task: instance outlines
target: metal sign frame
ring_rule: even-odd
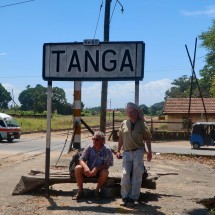
[[[45,43],[43,46],[43,70],[42,75],[44,80],[49,81],[95,81],[108,80],[112,81],[135,80],[142,80],[144,76],[144,63],[145,45],[143,41],[127,42],[101,42],[91,45],[85,42],[63,43]]]

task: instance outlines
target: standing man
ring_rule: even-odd
[[[152,157],[151,144],[151,134],[146,126],[142,111],[139,108],[136,104],[129,102],[127,105],[126,112],[129,119],[123,121],[119,130],[119,137],[117,155],[116,153],[117,158],[120,158],[120,151],[123,146],[123,154],[122,169],[123,173],[121,181],[121,188],[122,204],[125,206],[133,207],[136,201],[139,199],[142,181],[142,177],[144,170],[144,165],[143,161],[145,145],[144,141],[145,141],[148,149],[147,154],[147,160],[151,161]]]
[[[108,170],[110,166],[113,166],[113,157],[111,149],[108,146],[104,145],[105,141],[105,136],[103,132],[99,131],[94,133],[94,135],[92,139],[93,140],[93,144],[88,145],[84,150],[79,160],[79,164],[75,168],[75,176],[79,190],[75,198],[73,199],[79,199],[84,197],[83,183],[84,177],[97,177],[98,179],[97,185],[95,191],[95,197],[98,198],[100,197],[100,190],[106,181],[109,174]]]

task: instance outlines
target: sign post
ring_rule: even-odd
[[[47,120],[46,137],[46,153],[45,170],[45,192],[48,197],[49,195],[49,182],[50,164],[50,155],[51,131],[51,121],[52,99],[52,82],[50,81],[48,81],[47,98]]]
[[[144,57],[145,45],[142,41],[128,42],[100,42],[97,40],[85,40],[84,43],[76,42],[78,43],[45,43],[43,46],[43,70],[42,75],[44,80],[48,81],[47,110],[47,122],[46,145],[46,158],[45,181],[45,186],[46,194],[49,195],[49,180],[50,158],[51,127],[51,107],[52,81],[74,81],[77,83],[75,87],[76,94],[75,95],[76,102],[75,106],[77,109],[77,120],[79,121],[78,117],[80,113],[81,103],[81,81],[106,81],[121,81],[126,80],[130,81],[135,80],[135,92],[139,91],[139,80],[142,80],[144,75]],[[74,143],[76,148],[80,148],[80,129],[78,129]],[[138,98],[139,94],[135,93],[135,103],[139,103]],[[106,108],[107,104],[103,104],[106,114]],[[106,97],[101,101],[106,103]],[[104,91],[105,95],[108,92]]]
[[[142,42],[100,42],[99,45],[85,45],[82,43],[48,43],[44,44],[43,49],[43,79],[49,81],[69,81],[67,80],[76,81],[102,81],[106,80],[110,81],[129,80],[143,80],[144,60],[144,54],[145,44]]]

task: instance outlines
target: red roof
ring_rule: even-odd
[[[164,105],[164,109],[163,113],[165,114],[182,113],[188,113],[189,109],[189,98],[168,98]],[[191,98],[190,114],[191,113],[205,113],[205,112],[202,100],[201,98]],[[206,113],[213,114],[215,114],[215,98],[203,98],[204,103],[206,111]]]

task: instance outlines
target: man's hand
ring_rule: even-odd
[[[121,159],[122,157],[121,153],[120,152],[116,152],[116,157],[117,159]]]
[[[96,176],[96,175],[98,171],[96,167],[95,166],[91,172],[91,176]]]
[[[91,173],[91,172],[89,168],[85,169],[84,170],[84,175],[88,177],[90,177]]]
[[[150,162],[152,158],[152,152],[147,152],[147,161]]]

